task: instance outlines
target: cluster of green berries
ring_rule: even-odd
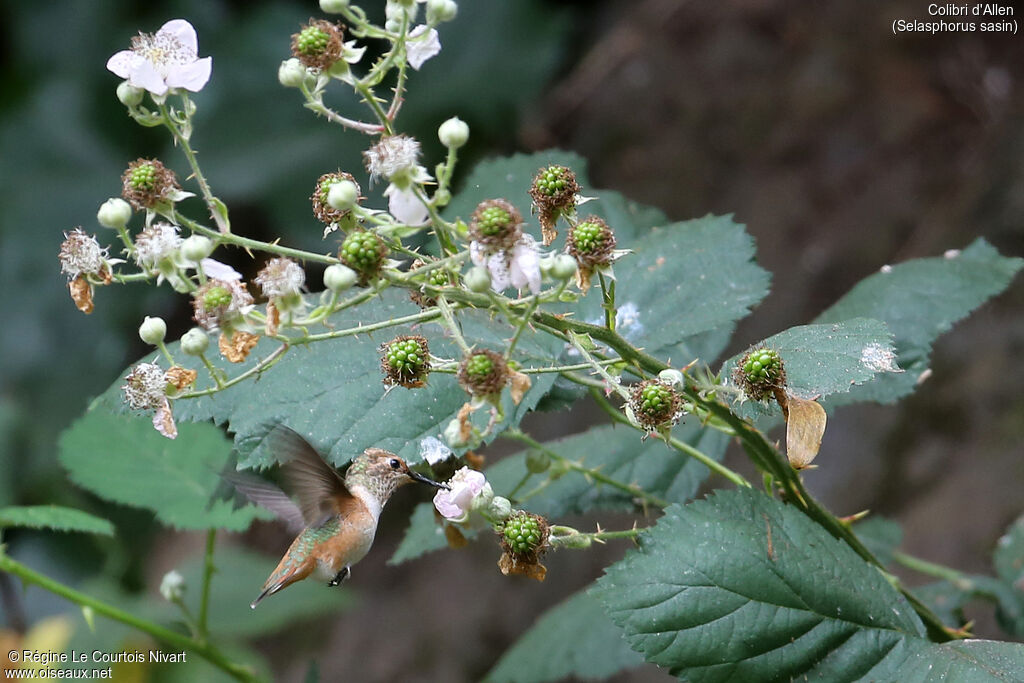
[[[202,302],[205,309],[210,310],[224,308],[230,305],[232,299],[232,295],[230,291],[224,287],[215,285],[208,289],[203,296]]]
[[[538,192],[549,197],[555,196],[566,189],[567,185],[567,175],[568,169],[560,166],[551,166],[540,171],[534,181],[534,186]]]
[[[457,378],[461,386],[470,394],[478,397],[489,396],[499,393],[505,386],[510,378],[510,371],[508,365],[502,355],[490,350],[481,350],[473,352],[465,357],[459,367]]]
[[[385,376],[384,383],[390,385],[397,384],[410,388],[422,386],[430,368],[427,340],[420,336],[400,336],[382,346],[381,368]]]
[[[155,184],[157,175],[157,171],[152,163],[145,163],[129,170],[129,182],[133,188],[143,190],[152,190]]]
[[[130,203],[136,210],[144,208],[153,208],[174,190],[179,188],[175,174],[158,160],[141,158],[129,164],[122,177],[122,197]]]
[[[293,56],[307,67],[317,69],[327,69],[341,58],[343,48],[342,27],[323,20],[311,20],[300,32],[292,35],[291,48]]]
[[[500,206],[495,205],[485,208],[479,215],[478,225],[481,233],[486,236],[493,236],[502,232],[508,228],[511,220],[511,216],[507,210]]]
[[[360,284],[365,284],[378,275],[383,265],[385,257],[388,252],[386,245],[375,233],[368,231],[354,231],[345,238],[339,251],[339,259],[347,266],[360,274]]]
[[[510,554],[521,557],[533,555],[537,553],[546,537],[545,525],[539,517],[520,510],[507,520],[502,531],[502,540]]]
[[[310,25],[303,29],[297,36],[295,40],[297,50],[302,53],[308,55],[312,55],[322,53],[326,48],[330,41],[330,35],[324,30],[318,26],[314,25]]]
[[[775,349],[759,348],[747,351],[734,370],[733,375],[735,381],[749,397],[755,400],[761,400],[773,394],[775,390],[780,389],[785,385],[785,371],[781,356]]]
[[[451,275],[445,268],[439,268],[430,272],[427,278],[428,284],[438,287],[445,287],[451,285]]]
[[[589,271],[590,267],[608,265],[612,259],[612,253],[616,245],[614,233],[605,221],[596,216],[591,216],[576,224],[570,231],[567,240],[568,251],[582,268]]]
[[[630,405],[637,420],[644,428],[652,431],[663,427],[677,420],[680,412],[681,398],[674,388],[658,380],[647,380],[635,386],[632,393]]]

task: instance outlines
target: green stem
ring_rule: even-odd
[[[159,109],[166,127],[170,130],[175,140],[176,144],[180,145],[200,189],[201,194],[215,223],[217,224],[220,234],[230,234],[229,224],[218,209],[218,201],[214,196],[206,179],[198,163],[195,152],[190,146],[189,135],[185,134],[177,123],[172,120],[168,111],[166,104],[160,104]],[[183,93],[182,98],[185,109],[185,115],[190,118],[188,111],[190,102],[188,96]]]
[[[240,383],[253,376],[260,374],[274,365],[290,347],[289,343],[285,343],[251,368],[231,379],[219,381],[215,373],[216,368],[207,362],[207,367],[214,376],[216,386],[205,389],[186,393],[176,397],[176,399],[188,399],[211,395]]]
[[[205,641],[208,637],[208,617],[212,577],[216,570],[214,559],[215,543],[217,530],[213,528],[208,531],[206,543],[206,549],[204,559],[204,568],[198,624],[200,637]]]
[[[616,319],[615,294],[615,281],[611,279],[611,285],[606,280],[604,274],[598,271],[599,284],[602,291],[602,306],[605,312],[605,327],[609,330],[614,332]]]
[[[175,211],[174,216],[177,222],[195,232],[205,235],[223,243],[230,244],[241,247],[247,250],[255,250],[287,256],[300,260],[332,264],[339,263],[339,260],[335,257],[297,249],[244,237],[232,233],[222,234],[187,217]]]
[[[229,660],[216,648],[210,643],[196,640],[160,625],[136,616],[56,581],[20,563],[0,551],[0,570],[17,576],[25,582],[35,585],[80,606],[90,608],[96,613],[135,628],[171,646],[195,653],[240,681],[259,681],[251,669]]]
[[[457,344],[464,354],[468,355],[472,350],[464,338],[455,319],[451,309],[444,295],[437,297],[437,306],[444,320],[446,327],[448,328]]]
[[[929,576],[948,581],[957,585],[961,585],[965,582],[973,584],[970,578],[965,574],[955,569],[919,558],[894,549],[892,556],[894,561],[907,568]]]
[[[669,502],[645,491],[638,486],[625,483],[603,474],[599,470],[585,466],[562,456],[531,437],[517,428],[505,430],[502,436],[516,440],[544,453],[554,460],[565,464],[571,470],[592,478],[597,481],[641,499],[648,503],[661,508],[668,506]]]
[[[288,344],[301,344],[364,334],[394,326],[430,321],[440,317],[441,313],[436,310],[428,309],[417,313],[376,323],[322,333],[308,335],[289,339]]]
[[[530,322],[530,318],[533,312],[537,307],[539,303],[539,295],[533,295],[527,308],[520,321],[505,353],[506,360],[511,359],[512,354],[523,332]]]

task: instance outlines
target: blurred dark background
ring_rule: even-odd
[[[466,0],[456,21],[442,27],[443,52],[413,75],[400,127],[424,141],[428,168],[441,157],[435,127],[455,113],[472,126],[462,171],[486,156],[558,146],[587,157],[592,188],[614,189],[679,219],[733,212],[757,240],[759,263],[773,274],[773,293],[738,330],[728,354],[789,326],[807,322],[863,277],[890,262],[941,254],[983,235],[1006,255],[1024,255],[1024,39],[1005,34],[892,35],[893,18],[921,18],[927,3],[631,0],[588,2]],[[134,332],[145,314],[165,317],[174,339],[190,325],[187,305],[167,289],[104,288],[88,318],[73,309],[55,258],[64,232],[78,225],[112,243],[93,217],[101,201],[119,192],[120,172],[138,156],[158,156],[184,176],[184,165],[161,132],[134,126],[113,94],[118,81],[103,64],[139,30],[154,31],[168,18],[186,17],[198,28],[201,56],[214,55],[213,79],[201,94],[194,144],[214,191],[229,203],[236,232],[316,249],[321,231],[307,204],[313,182],[325,171],[360,167],[361,136],[341,134],[302,108],[299,94],[279,87],[275,71],[301,21],[320,14],[315,2],[0,2],[0,382],[0,505],[57,503],[90,509],[118,524],[117,540],[11,531],[4,539],[19,558],[71,584],[102,573],[126,590],[155,595],[161,574],[202,549],[202,537],[165,531],[143,513],[102,503],[69,484],[56,459],[56,436],[146,350]],[[809,486],[839,515],[870,509],[904,524],[906,551],[968,571],[989,572],[994,541],[1022,509],[1024,438],[1024,289],[1019,282],[936,343],[932,378],[900,405],[846,407],[831,418],[817,469],[806,474]],[[472,680],[480,677],[504,649],[550,605],[590,581],[625,548],[553,555],[545,584],[508,581],[495,569],[496,549],[487,542],[385,568],[417,496],[404,491],[387,511],[376,550],[360,565],[350,589],[362,599],[352,611],[306,623],[257,643],[282,680],[300,680],[314,655],[324,673],[342,671],[358,680]],[[73,611],[62,601],[30,590],[18,612],[0,615],[0,634],[8,640],[48,615]],[[221,534],[221,543],[253,543],[269,554],[287,542],[279,530],[263,525],[243,537]],[[534,420],[535,433],[551,437],[585,425],[585,409],[568,424],[563,415]],[[987,607],[969,609],[980,636],[1001,637]],[[621,680],[661,679],[656,669],[623,674]]]

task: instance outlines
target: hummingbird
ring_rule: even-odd
[[[284,485],[298,500],[298,505],[281,489],[258,477],[236,472],[223,475],[231,484],[251,501],[268,509],[284,520],[297,536],[250,606],[254,608],[265,598],[314,573],[335,587],[352,575],[351,567],[366,555],[372,544],[382,509],[397,488],[414,481],[438,488],[448,488],[412,470],[403,459],[388,451],[378,448],[369,448],[354,458],[343,477],[323,459],[317,450],[295,431],[279,425],[269,434],[270,445],[282,462]]]

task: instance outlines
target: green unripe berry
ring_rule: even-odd
[[[467,363],[466,370],[471,377],[478,378],[485,377],[493,371],[494,367],[493,361],[486,355],[481,353],[471,356]]]
[[[512,217],[508,211],[498,206],[490,206],[479,213],[479,229],[482,234],[486,236],[493,236],[499,234],[508,229]]]
[[[562,167],[552,166],[540,172],[534,183],[535,187],[540,193],[550,197],[555,195],[564,190],[567,186],[565,175],[565,169]]]
[[[767,385],[775,383],[780,377],[782,365],[780,356],[777,351],[768,349],[759,349],[749,353],[743,364],[743,371],[748,381],[755,384]]]
[[[157,170],[153,164],[145,163],[139,165],[130,171],[129,177],[129,181],[132,187],[139,190],[152,190],[155,186]]]
[[[308,26],[299,33],[296,41],[296,45],[299,52],[308,55],[315,55],[323,52],[327,46],[330,40],[330,35],[325,31],[317,26]]]
[[[378,273],[382,265],[386,248],[380,239],[375,233],[367,231],[357,231],[349,234],[344,241],[339,252],[340,259],[348,266],[359,273],[361,282],[365,282]]]
[[[429,284],[438,287],[445,287],[451,285],[450,275],[448,271],[442,268],[440,268],[430,272],[427,279]]]
[[[230,291],[224,287],[217,285],[210,288],[203,297],[203,305],[206,310],[210,310],[229,306],[232,299],[232,295]]]
[[[389,364],[392,368],[400,373],[408,375],[416,374],[422,369],[425,356],[418,342],[410,339],[393,342],[387,349],[387,356]]]
[[[578,223],[571,231],[571,238],[575,244],[576,250],[582,253],[588,253],[601,246],[603,241],[604,233],[603,226],[591,221]]]
[[[630,407],[638,423],[646,429],[653,431],[664,427],[678,419],[682,400],[676,390],[670,386],[658,380],[647,380],[634,387],[630,400]]]
[[[529,555],[537,550],[542,540],[542,532],[540,523],[534,516],[526,513],[520,513],[509,518],[506,522],[502,532],[505,543],[511,552],[516,555]]]

